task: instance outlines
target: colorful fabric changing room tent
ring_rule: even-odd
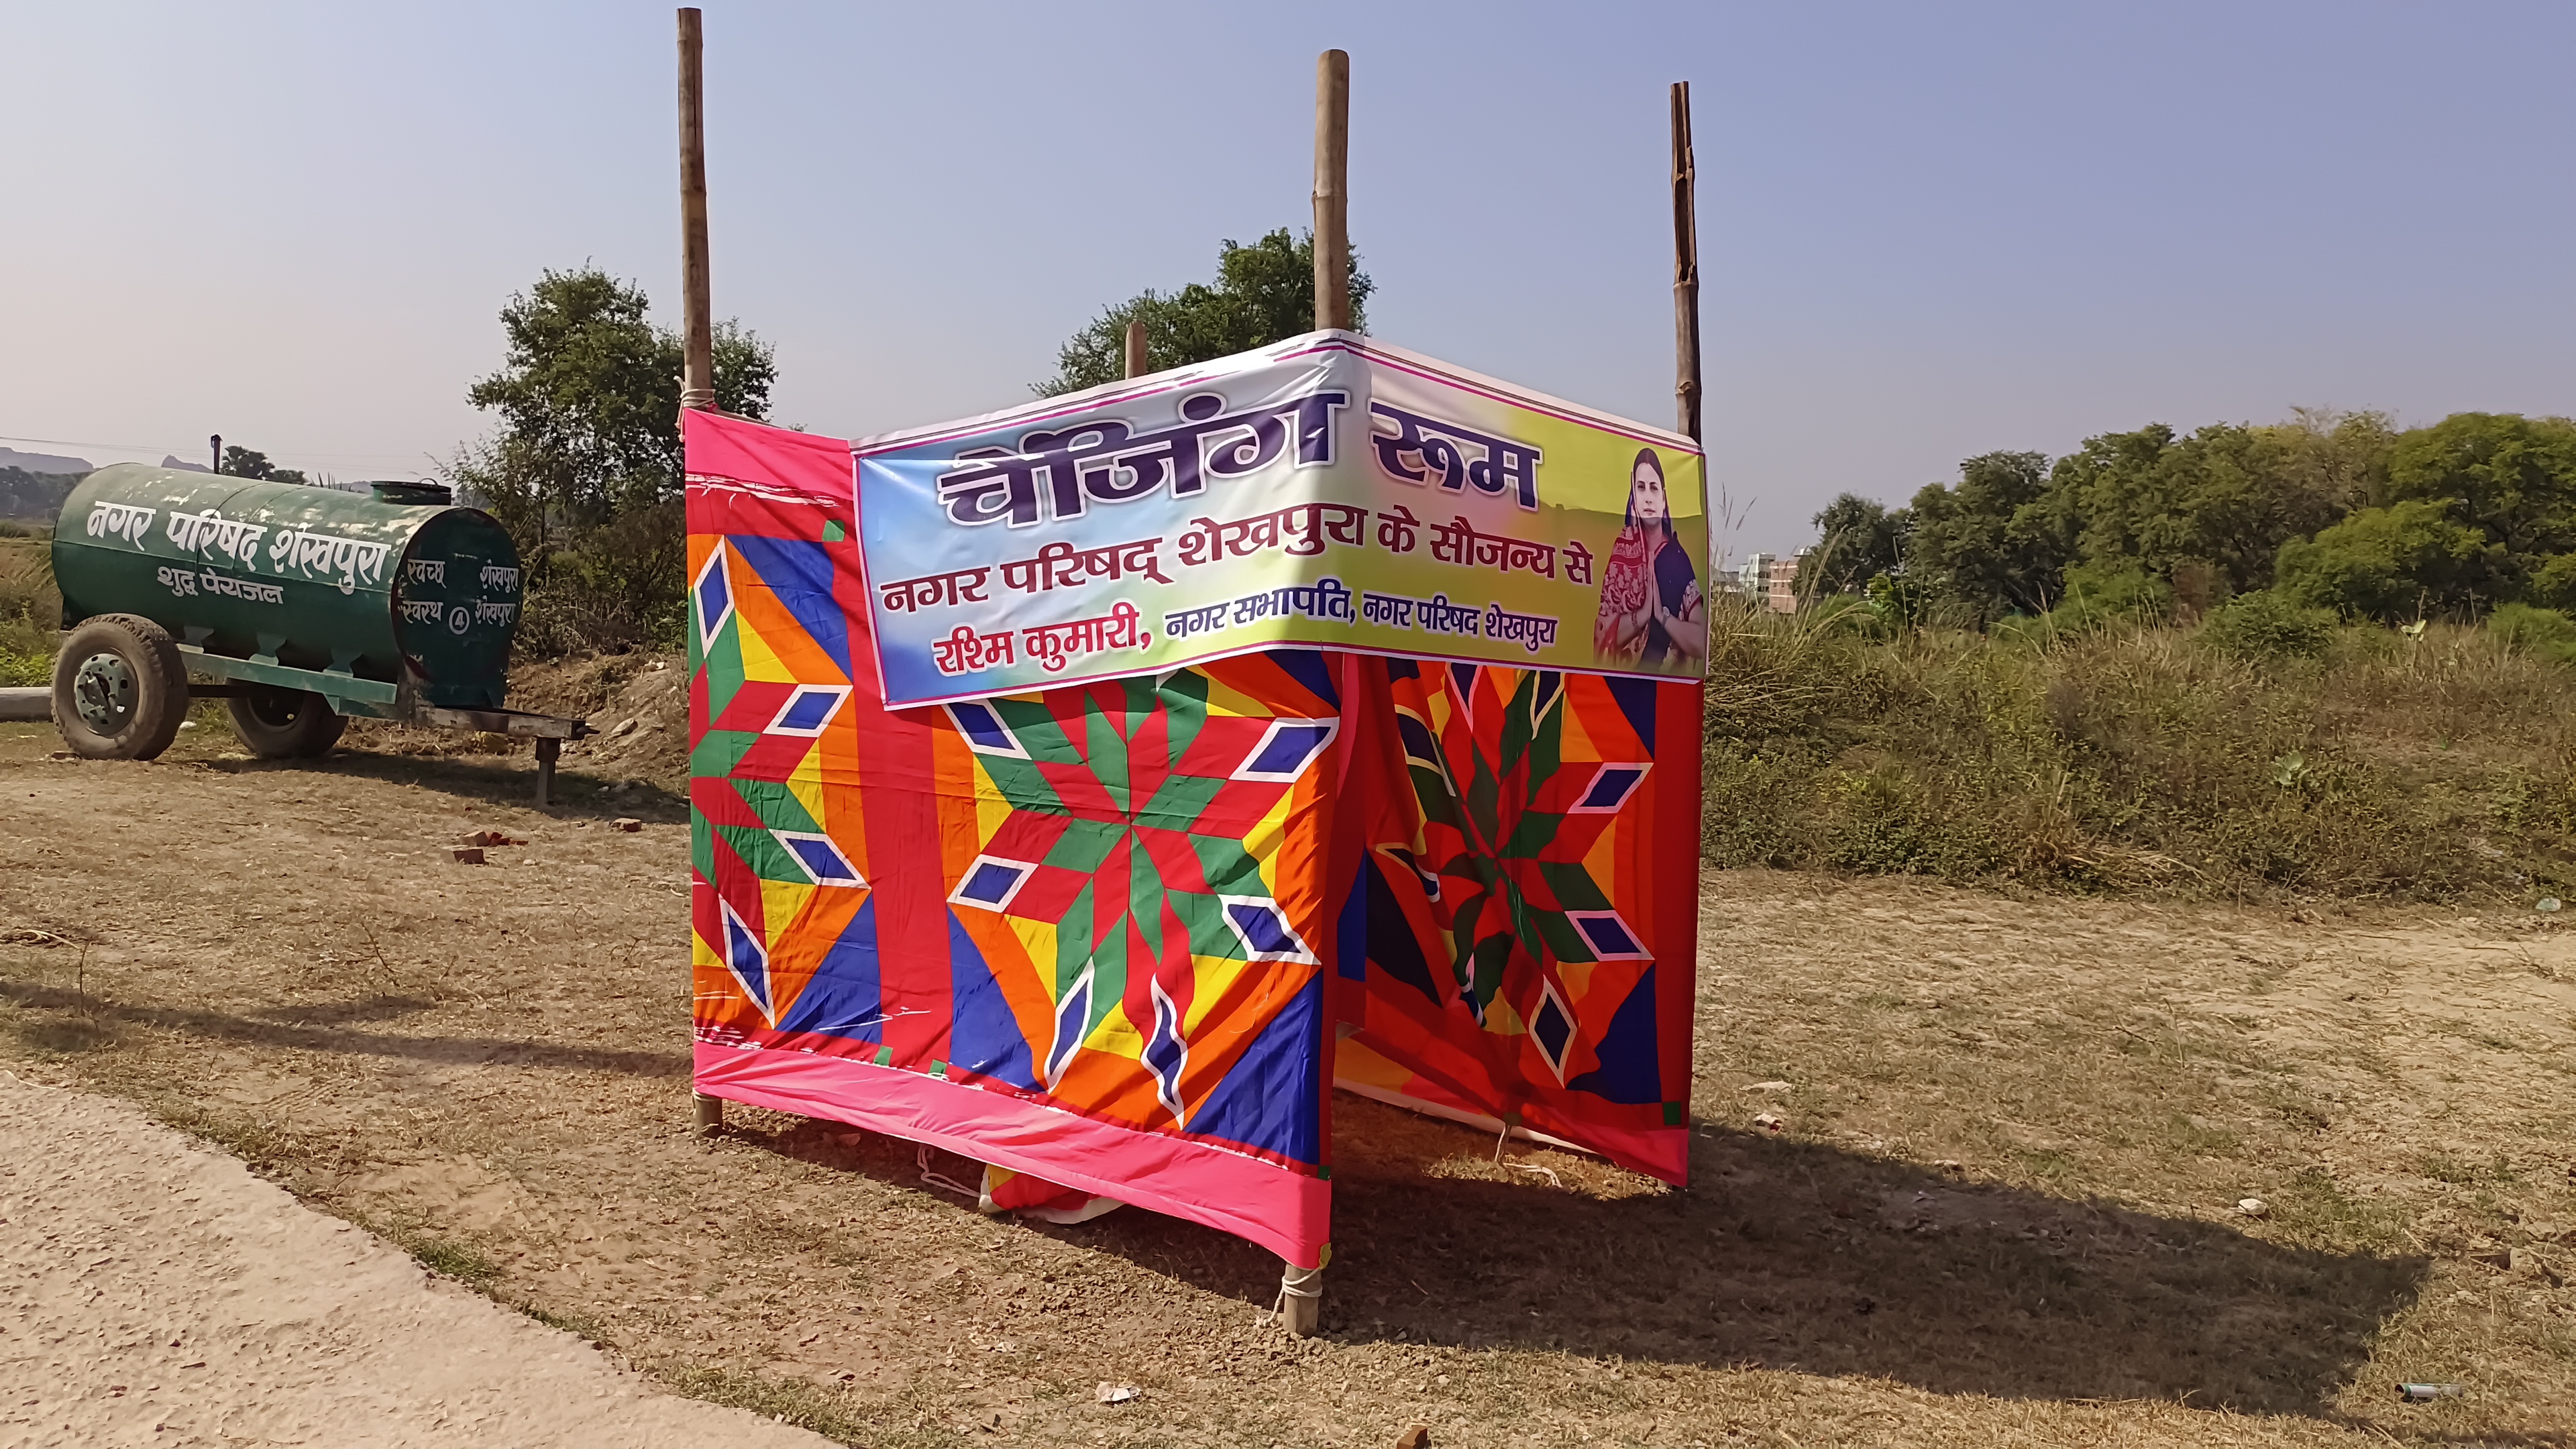
[[[1079,1213],[1113,1199],[1218,1227],[1314,1269],[1329,1252],[1332,1088],[1563,1141],[1676,1184],[1686,1170],[1707,533],[1700,453],[1687,439],[1488,380],[1348,333],[1332,332],[933,429],[850,443],[698,412],[685,417],[691,648],[695,1081],[699,1093],[887,1132],[981,1160],[992,1204]]]

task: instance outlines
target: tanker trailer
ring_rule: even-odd
[[[153,758],[171,743],[193,697],[224,697],[243,744],[261,758],[311,758],[328,752],[351,715],[536,738],[542,803],[562,740],[589,732],[580,722],[504,709],[506,667],[521,600],[519,560],[508,534],[485,512],[455,505],[442,484],[375,483],[370,497],[332,489],[122,463],[92,472],[66,499],[54,534],[53,559],[67,633],[54,671],[52,718],[74,753],[97,759]]]

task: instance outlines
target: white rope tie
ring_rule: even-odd
[[[923,1145],[917,1151],[917,1165],[921,1171],[921,1180],[928,1185],[954,1192],[980,1202],[981,1194],[976,1190],[967,1188],[953,1179],[930,1169],[930,1149]]]
[[[1280,1288],[1271,1310],[1274,1315],[1285,1316],[1288,1298],[1319,1299],[1322,1295],[1321,1277],[1323,1268],[1301,1268],[1292,1264],[1285,1267]]]

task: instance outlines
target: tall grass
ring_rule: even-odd
[[[1863,615],[1781,617],[1743,612],[1712,621],[1703,853],[1712,863],[1994,879],[2075,890],[2151,886],[2224,896],[2319,894],[2432,898],[2557,892],[2576,881],[2576,671],[2487,629],[2434,625],[2413,636],[2378,628],[2322,628],[2304,652],[2249,651],[2246,632],[2121,623],[1999,637],[1931,630],[1877,635]]]
[[[39,526],[0,522],[0,686],[45,684],[51,679],[53,632],[58,623],[60,604],[51,569],[50,530]]]

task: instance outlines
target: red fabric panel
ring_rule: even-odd
[[[808,1117],[844,1122],[927,1144],[1093,1194],[1200,1222],[1259,1244],[1300,1267],[1320,1267],[1331,1195],[1328,1179],[1285,1175],[1267,1164],[1191,1141],[1130,1131],[1024,1100],[866,1062],[783,1051],[741,1050],[701,1042],[695,1048],[695,1079],[701,1092]]]

